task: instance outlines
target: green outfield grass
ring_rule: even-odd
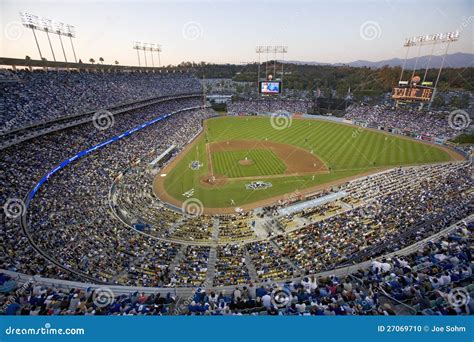
[[[212,162],[215,174],[222,175],[231,178],[268,175],[276,175],[285,173],[286,168],[285,164],[270,150],[255,149],[248,151],[225,151],[212,153]],[[252,161],[252,165],[242,165],[238,163],[246,158]]]
[[[281,130],[273,129],[269,118],[261,117],[222,117],[206,121],[206,131],[173,169],[169,171],[164,183],[167,193],[181,201],[187,199],[181,194],[194,188],[194,197],[199,199],[208,207],[229,207],[232,199],[237,206],[344,178],[389,167],[450,161],[452,157],[444,150],[435,146],[421,143],[413,140],[347,125],[317,120],[293,119],[291,126]],[[313,152],[329,167],[330,173],[272,178],[266,180],[272,183],[272,187],[264,190],[246,190],[245,186],[250,180],[233,179],[219,187],[210,187],[201,185],[200,178],[208,174],[208,160],[205,146],[206,142],[241,140],[256,140],[258,139],[284,143],[300,147]],[[214,172],[234,178],[246,176],[254,176],[282,174],[285,169],[285,164],[275,156],[261,150],[216,152],[212,155]],[[256,161],[255,165],[239,166],[238,161],[247,154],[255,157]],[[193,160],[198,160],[204,165],[198,170],[190,170],[189,165]]]

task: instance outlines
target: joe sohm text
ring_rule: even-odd
[[[463,333],[467,331],[465,326],[451,325],[423,325],[425,326],[419,325],[377,325],[377,331],[383,333],[393,333],[416,332],[423,332],[428,333],[426,332],[437,333]]]

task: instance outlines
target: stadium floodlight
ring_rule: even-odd
[[[66,35],[72,38],[75,38],[75,27],[71,25],[67,24],[66,25],[65,35]]]
[[[30,13],[20,12],[20,14],[21,20],[23,25],[29,28],[39,29],[39,17],[31,14]]]
[[[40,21],[41,28],[45,31],[49,32],[53,31],[52,20],[44,18],[41,18]]]
[[[65,35],[69,37],[75,61],[77,64],[77,60],[74,47],[73,44],[72,38],[75,38],[76,34],[75,33],[75,27],[71,25],[67,24],[66,25]]]
[[[447,43],[459,40],[460,32],[458,31],[453,31],[451,32],[433,34],[421,36],[410,37],[405,39],[404,47],[408,47],[436,43]]]
[[[139,42],[135,42],[134,41],[133,46],[132,48],[137,50],[138,63],[140,67],[141,66],[140,57],[139,53],[140,47],[141,46]]]
[[[153,59],[153,52],[156,52],[158,57],[158,66],[161,67],[160,52],[162,51],[161,49],[161,45],[159,44],[150,44],[150,49]]]
[[[423,78],[421,81],[422,85],[425,83],[433,54],[435,46],[438,44],[447,44],[440,67],[439,68],[437,76],[429,102],[429,106],[430,108],[436,93],[437,87],[441,72],[444,66],[445,60],[450,44],[459,40],[460,32],[457,30],[455,31],[417,36],[406,38],[403,46],[407,48],[406,55],[402,67],[400,75],[399,83],[404,82],[403,78],[406,62],[408,58],[409,49],[414,46],[418,46],[418,51],[413,70],[409,79],[410,81],[414,78],[420,55],[422,46],[428,45],[432,46],[428,61],[425,70]]]
[[[20,12],[20,16],[22,23],[25,27],[29,28],[32,30],[39,53],[41,61],[43,58],[36,34],[35,29],[39,29],[38,25],[39,23],[39,18],[36,16],[32,15],[28,13]]]
[[[64,47],[61,36],[64,35],[66,25],[63,23],[59,22],[55,22],[53,26],[54,26],[54,29],[59,38],[63,53],[66,63],[67,61],[67,59]]]
[[[41,22],[43,31],[46,32],[46,33],[50,47],[53,57],[53,58],[56,63],[56,59],[54,51],[52,46],[50,37],[49,32],[51,32],[53,31],[53,27],[52,20],[44,18],[41,18]]]
[[[161,46],[162,45],[150,43],[137,42],[134,42],[132,48],[136,50],[137,50],[137,54],[139,66],[141,66],[139,50],[144,51],[145,66],[147,66],[147,62],[146,51],[149,51],[151,54],[152,61],[152,65],[154,68],[154,63],[153,52],[157,52],[158,56],[158,58],[159,68],[161,65],[160,52],[162,51]]]
[[[53,48],[51,42],[50,38],[49,33],[54,33],[58,35],[60,40],[66,63],[67,60],[64,46],[62,42],[61,36],[66,36],[70,38],[71,45],[76,63],[77,61],[72,39],[76,37],[75,30],[74,26],[60,22],[56,22],[50,19],[44,18],[28,13],[20,12],[20,17],[22,22],[25,27],[32,29],[39,52],[40,49],[36,35],[35,30],[43,31],[47,34],[48,40],[53,56],[54,62],[56,60]],[[41,52],[40,53],[40,57],[43,58]]]
[[[259,84],[260,80],[261,56],[262,53],[266,53],[267,57],[265,63],[265,78],[269,77],[268,76],[268,55],[270,52],[274,54],[273,72],[276,77],[277,54],[282,53],[281,68],[281,89],[283,84],[284,66],[284,54],[288,52],[288,47],[283,45],[276,46],[264,45],[259,45],[255,47],[255,51],[258,55],[258,63],[257,80],[257,84]]]

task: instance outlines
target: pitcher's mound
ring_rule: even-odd
[[[253,160],[251,159],[246,158],[246,159],[239,160],[239,164],[245,166],[254,164]]]
[[[217,187],[225,185],[227,182],[227,178],[222,176],[218,176],[218,177],[206,175],[200,178],[200,184],[209,187]]]

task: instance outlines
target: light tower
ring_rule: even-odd
[[[147,60],[146,51],[150,51],[151,57],[152,65],[154,68],[154,63],[153,52],[157,52],[158,60],[158,66],[161,67],[160,51],[161,52],[162,51],[161,47],[162,46],[158,44],[146,43],[138,42],[134,42],[132,48],[136,50],[137,50],[138,63],[140,67],[141,65],[140,55],[139,51],[143,51],[145,63],[146,68],[147,66]]]
[[[407,49],[400,75],[398,87],[393,88],[392,98],[397,101],[397,106],[399,101],[417,102],[421,102],[420,109],[425,101],[429,103],[430,108],[436,93],[438,84],[442,69],[443,69],[446,57],[451,43],[459,40],[459,31],[453,31],[451,32],[443,33],[419,36],[407,38],[403,46]],[[441,64],[439,68],[435,82],[427,81],[427,75],[431,62],[435,47],[437,44],[446,44]],[[426,68],[424,72],[423,78],[415,75],[421,51],[423,46],[431,46],[431,50]],[[410,47],[418,46],[417,54],[414,67],[408,80],[404,80],[404,74]]]
[[[27,13],[20,12],[21,21],[24,26],[31,29],[33,33],[41,60],[43,57],[38,40],[36,34],[36,30],[45,32],[46,33],[49,45],[54,61],[56,61],[56,55],[54,51],[53,46],[51,42],[50,33],[54,33],[58,35],[62,49],[65,61],[67,62],[67,58],[65,49],[62,41],[61,36],[66,36],[70,38],[71,45],[74,57],[75,62],[77,63],[76,53],[74,48],[72,38],[75,38],[75,30],[74,26],[51,20]]]

